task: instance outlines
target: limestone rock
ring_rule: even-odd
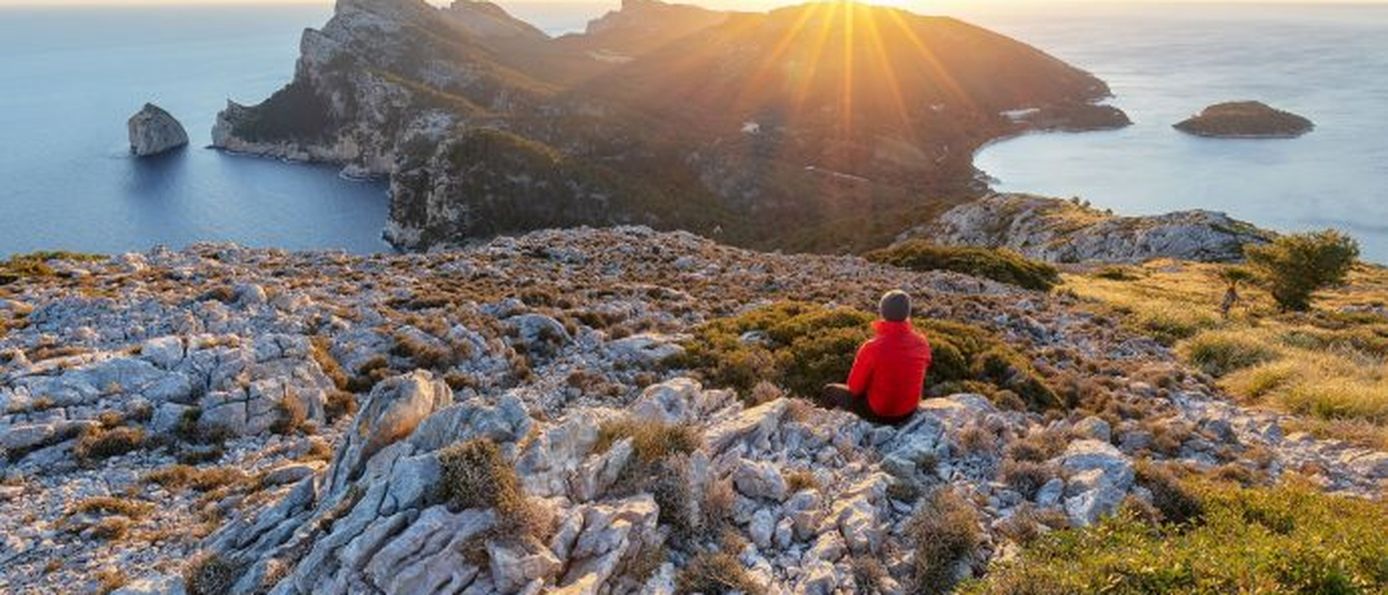
[[[903,234],[899,239],[922,237],[939,244],[1011,248],[1031,258],[1054,262],[1139,262],[1159,258],[1169,258],[1213,262],[1242,261],[1243,245],[1267,243],[1274,235],[1221,213],[1197,210],[1142,217],[1120,217],[1060,199],[1018,194],[998,194],[953,208],[927,226]]]
[[[386,446],[410,435],[427,416],[451,403],[452,392],[442,380],[435,379],[429,372],[417,371],[410,374],[387,379],[374,387],[364,406],[353,421],[353,430],[339,449],[327,477],[327,485],[335,491],[359,474],[369,458]]]
[[[1063,454],[1057,458],[1058,465],[1067,475],[1064,506],[1071,523],[1076,526],[1086,526],[1115,511],[1133,485],[1134,473],[1132,462],[1116,448],[1110,444],[1093,440],[1077,440],[1069,444]]]
[[[189,141],[185,129],[174,117],[160,107],[148,103],[128,120],[128,131],[131,150],[136,156],[143,157],[154,155],[187,145]]]

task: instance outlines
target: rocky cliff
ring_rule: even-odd
[[[998,194],[953,208],[931,223],[904,233],[899,239],[922,238],[937,244],[1010,248],[1034,259],[1065,263],[1094,262],[1139,262],[1159,258],[1214,262],[1242,261],[1244,245],[1269,242],[1273,234],[1221,213],[1197,210],[1177,212],[1153,216],[1119,216],[1084,205],[1078,201],[1017,194]]]
[[[207,245],[92,260],[51,260],[46,270],[0,287],[0,514],[0,590],[21,593],[127,586],[140,592],[295,593],[662,593],[735,589],[747,592],[917,592],[920,569],[945,562],[942,577],[974,577],[1016,549],[1019,532],[1088,525],[1126,500],[1159,498],[1135,467],[1142,458],[1274,478],[1297,471],[1327,490],[1371,497],[1388,473],[1388,455],[1283,430],[1287,417],[1235,407],[1203,376],[1185,371],[1166,348],[1082,307],[1071,295],[1036,293],[956,274],[909,272],[852,258],[765,254],[722,246],[689,234],[624,228],[538,232],[457,252],[366,257]],[[938,354],[931,395],[915,418],[900,428],[874,427],[842,412],[819,410],[787,391],[835,360],[812,356],[825,333],[795,325],[853,323],[881,291],[897,286],[915,293]],[[743,351],[754,388],[731,391],[722,371],[699,365],[697,336],[732,327],[725,350],[767,345],[809,331],[770,359]],[[980,536],[943,562],[930,557],[929,509],[944,504]],[[764,306],[799,301],[779,323]]]
[[[1091,104],[1109,93],[1103,81],[1026,45],[959,21],[849,3],[812,4],[764,13],[719,12],[646,0],[627,2],[580,34],[551,39],[490,3],[461,1],[439,10],[419,0],[339,0],[333,19],[321,29],[305,31],[294,81],[258,106],[229,105],[214,128],[214,145],[230,150],[341,164],[353,173],[391,176],[392,214],[387,237],[403,248],[420,248],[542,227],[555,221],[598,224],[631,222],[710,233],[717,228],[730,243],[785,247],[791,236],[817,238],[813,230],[864,219],[890,226],[921,219],[927,208],[973,195],[979,190],[971,160],[973,150],[990,139],[1030,129],[1109,127],[1127,122],[1114,108]],[[1002,115],[1027,108],[1046,114],[1034,121]]]
[[[157,106],[147,103],[141,110],[129,118],[127,124],[131,152],[140,158],[163,153],[188,144],[187,133],[181,124],[168,112]]]

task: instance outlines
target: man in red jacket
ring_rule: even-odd
[[[870,422],[895,425],[903,423],[912,417],[920,401],[926,373],[932,361],[931,349],[926,338],[914,330],[910,322],[911,304],[909,295],[901,291],[890,291],[878,302],[881,319],[873,324],[876,336],[862,345],[858,350],[847,384],[832,384],[825,386],[820,401],[825,407],[849,410]]]

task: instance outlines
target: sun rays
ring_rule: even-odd
[[[878,127],[894,130],[911,141],[912,123],[930,108],[930,96],[972,106],[967,93],[942,64],[927,39],[922,38],[910,16],[897,9],[849,2],[823,2],[790,9],[799,13],[781,29],[737,94],[737,105],[752,110],[762,107],[773,107],[789,118],[803,121],[820,119],[831,109],[839,137],[853,137],[858,121],[870,118]]]

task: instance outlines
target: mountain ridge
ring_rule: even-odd
[[[765,13],[719,12],[654,2],[634,2],[595,21],[586,33],[549,38],[491,4],[461,1],[439,10],[417,0],[341,0],[326,27],[305,31],[295,78],[287,87],[257,106],[228,105],[214,129],[214,147],[283,158],[341,164],[351,173],[390,176],[393,215],[386,236],[399,247],[413,249],[473,241],[494,233],[528,231],[546,219],[463,216],[480,204],[503,204],[533,214],[551,200],[586,224],[636,223],[713,234],[728,242],[757,247],[835,249],[813,239],[821,231],[865,217],[871,228],[900,226],[867,241],[882,243],[942,208],[977,195],[983,188],[971,163],[973,150],[987,141],[1032,127],[1001,114],[1016,109],[1048,110],[1088,128],[1122,125],[1121,112],[1094,103],[1110,94],[1104,82],[1034,48],[951,18],[919,16],[895,9],[841,3],[802,5]],[[486,184],[467,179],[436,151],[479,128],[492,128],[530,141],[510,148],[552,150],[611,183],[587,188],[533,188],[529,182],[546,174],[478,160],[468,170],[499,168]]]

